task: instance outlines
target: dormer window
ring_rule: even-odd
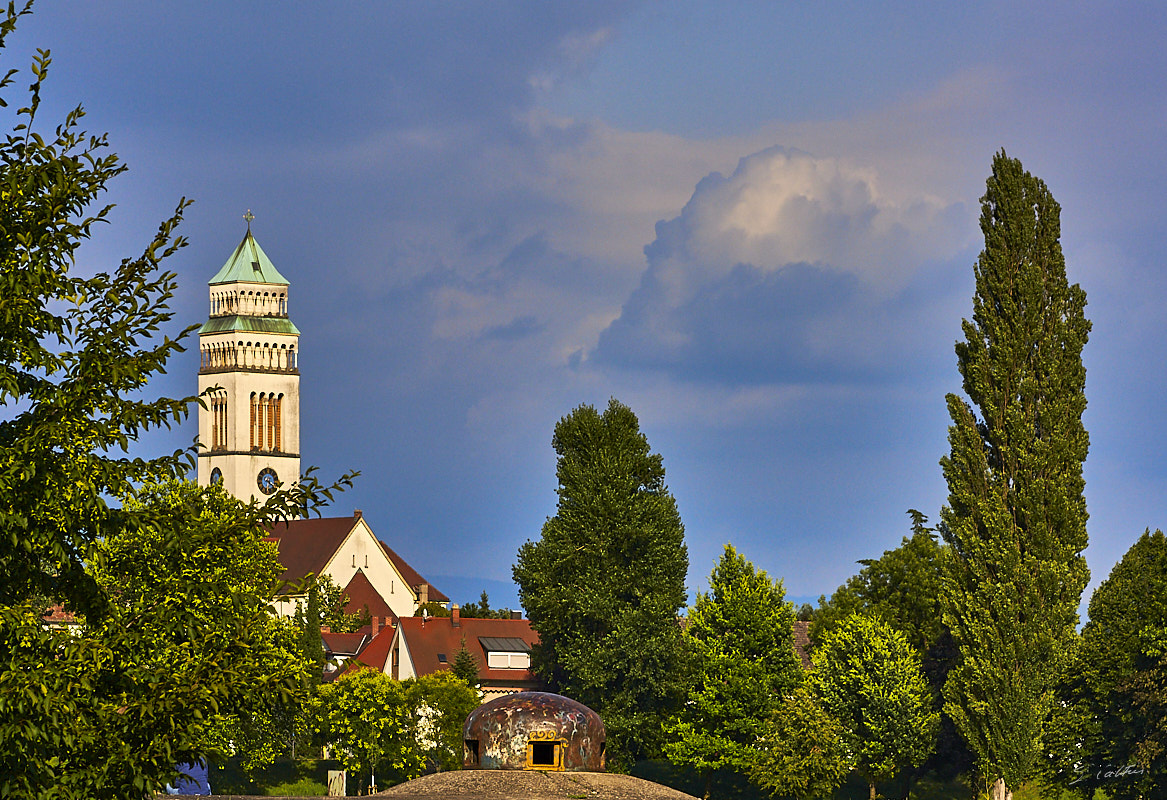
[[[522,639],[517,637],[479,637],[479,642],[487,656],[487,669],[520,670],[530,669],[530,645]]]

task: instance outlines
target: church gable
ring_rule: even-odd
[[[331,556],[324,570],[338,585],[347,586],[355,577],[359,570],[374,590],[386,603],[394,616],[411,616],[417,608],[416,593],[408,578],[385,553],[382,545],[358,510],[349,520],[352,526],[349,534]]]

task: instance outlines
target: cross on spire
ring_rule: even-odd
[[[243,218],[246,222],[248,232],[250,232],[250,225],[251,221],[255,218],[249,208],[243,216]]]

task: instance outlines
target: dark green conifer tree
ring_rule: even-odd
[[[306,675],[309,690],[314,692],[321,682],[326,661],[321,625],[322,609],[320,588],[316,576],[312,576],[309,579],[306,606],[302,611],[298,606],[296,613],[296,622],[300,629],[299,643],[304,661],[311,665]]]
[[[452,665],[452,671],[454,675],[463,680],[471,687],[477,689],[480,683],[479,676],[479,668],[477,662],[467,648],[464,635],[461,641],[461,645]]]
[[[619,770],[642,758],[660,756],[662,721],[680,706],[687,690],[688,659],[677,614],[686,600],[685,581],[688,563],[680,515],[664,481],[662,456],[652,453],[632,410],[613,399],[602,415],[590,405],[582,405],[556,424],[552,445],[558,455],[558,511],[543,526],[541,539],[522,545],[513,571],[522,605],[541,640],[533,653],[533,668],[551,689],[584,703],[601,714],[607,727],[609,764]]]
[[[1167,661],[1167,538],[1159,531],[1143,533],[1092,595],[1089,607],[1089,620],[1083,629],[1078,657],[1066,683],[1064,698],[1069,700],[1072,738],[1067,736],[1065,765],[1061,783],[1088,789],[1087,796],[1097,787],[1116,800],[1134,800],[1139,797],[1163,797],[1167,792],[1167,695],[1162,688]],[[1119,776],[1105,774],[1123,771]]]
[[[1086,406],[1082,352],[1090,331],[1084,290],[1068,283],[1060,243],[1060,208],[1045,185],[1002,151],[995,156],[982,203],[981,226],[986,242],[974,268],[976,281],[972,320],[963,321],[965,340],[956,345],[958,365],[971,406],[955,394],[948,394],[950,454],[940,461],[949,487],[948,506],[941,511],[947,551],[943,616],[960,648],[960,658],[945,684],[946,709],[977,755],[980,771],[994,784],[994,796],[1005,797],[1032,773],[1051,699],[1052,685],[1075,632],[1076,610],[1089,575],[1082,553],[1087,543],[1083,469],[1089,439],[1081,419]]]

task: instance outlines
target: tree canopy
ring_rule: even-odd
[[[0,142],[0,404],[5,410],[0,422],[0,796],[72,798],[141,797],[160,790],[175,774],[175,764],[200,758],[223,709],[246,708],[251,697],[283,698],[298,689],[291,669],[256,674],[250,649],[260,631],[249,626],[267,618],[263,588],[228,570],[176,573],[155,585],[151,567],[205,558],[208,566],[236,544],[243,548],[274,520],[307,513],[327,491],[310,478],[261,505],[250,504],[226,530],[184,499],[160,504],[136,487],[180,477],[193,453],[181,451],[150,459],[129,457],[128,449],[144,431],[184,421],[194,400],[151,396],[147,382],[161,372],[190,330],[166,336],[175,275],[161,269],[161,262],[186,243],[175,233],[187,201],[162,223],[139,257],[124,260],[115,269],[86,276],[73,270],[78,249],[96,225],[110,220],[110,207],[91,208],[123,168],[103,136],[90,136],[79,127],[85,114],[79,107],[47,130],[37,117],[51,56],[43,50],[33,59],[28,98],[16,112],[16,126]],[[85,623],[76,636],[46,629],[40,619],[47,603],[61,603]],[[145,573],[130,569],[121,543],[150,543]],[[0,10],[0,48],[29,6]],[[131,585],[124,591],[101,578],[124,568]],[[10,90],[16,72],[10,69],[0,81],[0,95]]]
[[[1045,184],[1002,151],[994,157],[980,219],[985,244],[974,268],[976,282],[972,320],[963,321],[964,339],[955,348],[964,391],[972,406],[953,393],[948,396],[950,454],[940,461],[949,489],[948,505],[941,512],[948,549],[943,616],[960,648],[960,659],[945,684],[946,709],[976,754],[981,771],[997,782],[995,793],[1005,796],[1031,774],[1039,749],[1043,722],[1051,708],[1053,686],[1075,633],[1077,606],[1089,575],[1082,553],[1087,543],[1083,469],[1089,439],[1081,419],[1086,406],[1083,352],[1091,326],[1085,317],[1085,291],[1068,283],[1060,242],[1060,208]]]
[[[1110,797],[1120,799],[1162,795],[1167,785],[1167,693],[1165,689],[1167,636],[1167,539],[1161,531],[1146,532],[1135,542],[1094,593],[1089,604],[1089,619],[1082,631],[1081,644],[1069,680],[1070,696],[1080,724],[1074,727],[1075,741],[1066,746],[1077,755],[1078,769],[1063,776],[1072,784],[1102,788]],[[1129,765],[1137,766],[1121,779],[1100,779],[1099,775]]]
[[[686,691],[687,658],[677,614],[687,598],[684,585],[688,562],[679,512],[665,484],[662,456],[652,453],[632,410],[613,399],[602,414],[584,404],[556,424],[552,444],[557,454],[558,510],[543,526],[541,539],[523,544],[513,570],[522,605],[541,641],[533,650],[533,669],[548,686],[593,708],[602,715],[609,733],[608,762],[618,768],[642,757],[660,755],[662,719],[679,707]]]
[[[379,783],[382,788],[392,783],[421,776],[424,766],[424,758],[415,738],[413,713],[402,683],[372,669],[358,667],[344,672],[334,682],[320,686],[316,709],[316,731],[323,741],[333,748],[353,777],[368,787]]]
[[[844,741],[857,769],[867,780],[874,800],[876,782],[892,778],[902,768],[920,766],[932,751],[939,714],[932,709],[932,698],[921,668],[919,656],[904,635],[877,618],[857,614],[848,618],[824,638],[823,644],[811,655],[814,665],[809,680],[822,707],[842,728]]]
[[[819,608],[813,619],[810,634],[812,641],[818,642],[844,619],[858,611],[879,617],[904,634],[924,658],[946,632],[941,616],[940,598],[942,579],[942,547],[932,529],[927,527],[927,517],[914,508],[907,512],[912,519],[912,537],[904,537],[899,548],[885,551],[880,558],[859,560],[862,570],[834,592],[830,599],[820,598]]]
[[[666,724],[665,753],[674,764],[691,766],[706,777],[706,797],[713,770],[732,769],[746,774],[756,757],[758,741],[762,738],[779,703],[802,679],[802,669],[793,647],[793,607],[785,601],[782,581],[773,581],[728,544],[710,577],[710,593],[698,593],[684,633],[695,658],[694,684],[684,706],[675,719]]]
[[[757,752],[749,768],[749,775],[752,782],[775,797],[808,798],[830,796],[844,781],[855,765],[852,753],[845,742],[846,732],[840,722],[824,710],[820,701],[809,684],[804,683],[782,699],[764,735],[757,745]]]

